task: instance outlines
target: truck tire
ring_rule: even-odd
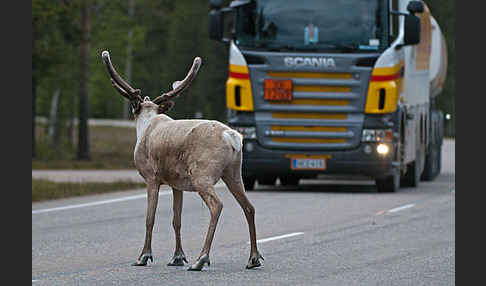
[[[396,192],[399,190],[400,186],[400,174],[399,172],[395,170],[393,175],[388,176],[383,178],[376,178],[375,181],[377,189],[378,192],[383,193],[388,192],[388,193],[392,192]]]
[[[261,185],[268,185],[272,186],[275,185],[275,184],[277,177],[273,176],[263,176],[265,177],[261,177],[257,178],[258,184]]]
[[[245,190],[246,191],[250,191],[254,190],[255,184],[255,178],[253,177],[242,177]]]
[[[442,147],[441,145],[438,151],[438,157],[437,172],[436,176],[440,174],[441,170],[442,162]]]
[[[443,115],[441,111],[436,109],[431,108],[430,113],[430,141],[431,141],[428,147],[428,153],[425,158],[424,171],[421,176],[421,180],[428,181],[432,181],[440,173],[441,167],[441,161],[442,153],[441,153],[443,137]]]
[[[405,187],[417,187],[419,184],[421,175],[420,172],[420,167],[416,160],[407,165],[407,169],[406,173],[401,180],[401,185]]]
[[[281,185],[286,186],[298,186],[300,178],[292,176],[282,176],[284,177],[280,177],[280,179]]]
[[[431,145],[430,148],[429,153],[426,155],[425,159],[424,172],[422,173],[421,180],[426,181],[431,181],[440,173],[441,155],[441,150],[440,146],[435,146]]]

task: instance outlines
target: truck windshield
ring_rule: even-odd
[[[382,0],[252,0],[247,4],[236,7],[235,42],[239,46],[256,49],[308,51],[333,51],[337,52],[356,51],[374,51],[383,50],[388,44],[386,1]]]

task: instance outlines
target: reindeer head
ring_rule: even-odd
[[[108,51],[102,51],[102,58],[110,76],[112,85],[119,93],[130,101],[130,105],[135,118],[145,109],[156,109],[158,114],[167,112],[174,106],[174,102],[171,99],[178,97],[190,84],[194,79],[201,65],[201,57],[196,57],[190,70],[185,78],[181,81],[174,82],[172,86],[172,90],[157,97],[152,102],[148,96],[142,99],[140,89],[134,89],[120,77],[114,68],[111,62],[110,56]]]

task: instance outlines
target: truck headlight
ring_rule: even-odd
[[[381,144],[378,144],[376,149],[378,154],[383,155],[387,155],[389,151],[389,148],[387,144],[379,143]]]
[[[236,130],[241,134],[243,135],[244,139],[256,139],[256,128],[254,127],[232,127]]]
[[[392,130],[390,129],[363,129],[362,133],[362,137],[361,141],[364,142],[391,142],[392,140]]]

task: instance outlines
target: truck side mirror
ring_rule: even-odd
[[[407,10],[408,10],[410,14],[420,13],[424,12],[424,6],[423,2],[419,1],[410,1],[408,5],[407,6]]]
[[[414,45],[419,43],[420,41],[420,35],[421,29],[420,20],[417,16],[409,14],[405,16],[405,26],[404,41],[403,45]]]
[[[223,1],[221,0],[210,0],[209,2],[211,10],[212,9],[220,9],[222,7]]]
[[[212,9],[209,14],[209,38],[213,40],[222,41],[223,37],[223,27],[224,22],[223,13],[221,10],[217,9]]]
[[[221,4],[219,0],[213,0],[209,3],[211,4],[211,9],[209,13],[209,38],[213,40],[221,41],[227,43],[228,43],[232,40],[227,36],[229,26],[227,25],[232,25],[232,18],[228,18],[232,16],[234,11],[232,7],[221,8]],[[227,20],[226,26],[224,25]],[[230,32],[233,33],[233,31]]]

